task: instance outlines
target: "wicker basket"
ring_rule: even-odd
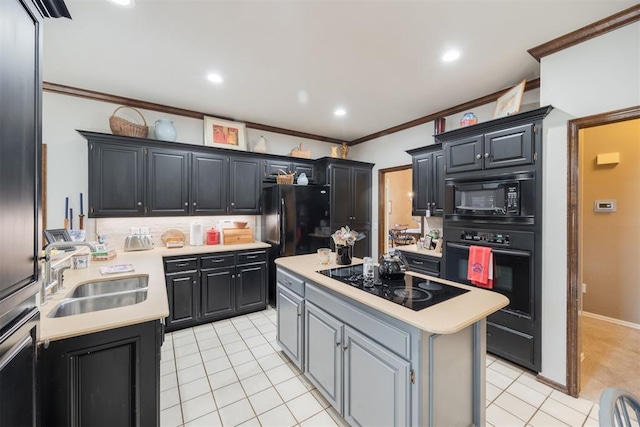
[[[311,151],[309,150],[305,150],[302,148],[302,144],[299,144],[299,147],[297,147],[293,148],[290,152],[290,156],[298,158],[303,158],[310,159],[311,157]]]
[[[295,173],[291,173],[289,174],[281,170],[279,170],[279,174],[276,176],[276,180],[277,184],[293,184],[294,180]]]
[[[133,107],[121,106],[114,111],[109,119],[109,122],[111,130],[115,135],[129,136],[143,138],[147,138],[149,129],[142,113]],[[115,116],[116,112],[122,108],[128,108],[137,112],[142,118],[144,125],[142,125],[130,122],[120,117]]]

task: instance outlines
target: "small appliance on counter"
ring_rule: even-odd
[[[125,240],[124,251],[134,251],[149,250],[153,249],[154,245],[152,238],[149,234],[148,227],[143,227],[142,229],[135,227],[131,227],[131,233]]]
[[[399,279],[403,278],[406,271],[406,264],[402,258],[398,255],[394,253],[387,253],[380,256],[379,273],[380,277],[391,279]]]

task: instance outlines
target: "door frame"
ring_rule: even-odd
[[[581,367],[580,352],[580,344],[579,315],[581,296],[579,253],[580,247],[579,219],[579,131],[582,129],[640,118],[640,105],[632,107],[589,116],[571,120],[567,123],[568,140],[567,207],[567,332],[567,392],[574,397],[578,397],[580,388],[580,371]]]
[[[384,242],[386,241],[387,237],[385,233],[386,213],[387,202],[385,188],[385,179],[387,173],[395,172],[412,169],[412,164],[407,164],[378,170],[378,257],[384,253]]]

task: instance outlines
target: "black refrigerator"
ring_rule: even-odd
[[[262,200],[262,230],[263,240],[271,245],[269,272],[269,303],[275,308],[275,269],[274,260],[279,257],[315,253],[318,248],[330,248],[330,186],[312,185],[273,185],[263,189]]]

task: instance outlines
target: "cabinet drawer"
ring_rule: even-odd
[[[304,296],[304,283],[303,279],[299,278],[284,270],[278,268],[277,273],[277,283],[281,284],[284,287],[291,290],[300,296]]]
[[[207,269],[224,267],[231,266],[235,265],[235,258],[233,253],[222,253],[224,254],[206,255],[201,257],[201,269]]]
[[[165,268],[165,274],[195,270],[198,268],[197,257],[186,257],[182,258],[172,258],[164,260]]]
[[[441,260],[436,258],[412,254],[413,253],[402,252],[407,262],[409,270],[427,274],[433,274],[439,276],[440,272],[440,266]]]
[[[522,365],[533,369],[536,364],[534,356],[534,337],[530,335],[499,325],[487,322],[486,332],[487,334],[487,350],[497,355],[505,357]]]
[[[237,264],[242,264],[258,262],[262,261],[266,261],[266,251],[253,251],[249,252],[242,252],[238,253],[238,259]]]

